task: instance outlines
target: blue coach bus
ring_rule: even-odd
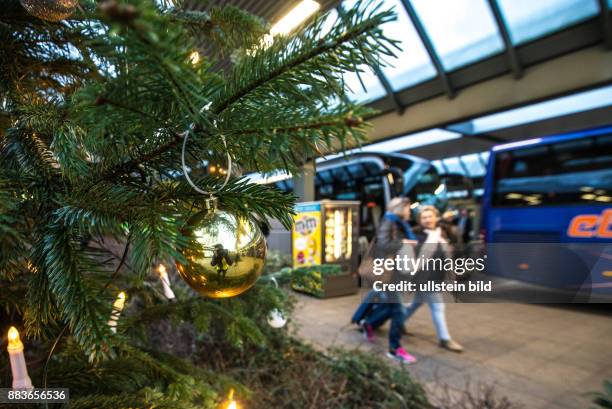
[[[538,138],[494,147],[491,152],[485,184],[482,214],[482,234],[488,249],[491,273],[554,288],[575,290],[592,294],[612,294],[612,126],[584,131]]]

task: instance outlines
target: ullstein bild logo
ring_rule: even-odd
[[[567,233],[569,237],[584,238],[590,238],[594,237],[605,238],[612,238],[612,209],[607,209],[600,214],[602,215],[592,214],[576,215],[571,221]]]

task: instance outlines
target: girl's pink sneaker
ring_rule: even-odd
[[[372,343],[375,342],[375,336],[373,327],[371,325],[364,323],[363,326],[363,330],[364,336],[367,341]]]
[[[386,355],[390,358],[406,364],[411,364],[416,362],[416,358],[412,355],[407,352],[403,347],[399,347],[394,351],[389,351]]]

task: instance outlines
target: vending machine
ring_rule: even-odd
[[[323,265],[335,265],[339,274],[322,277],[324,288],[324,297],[355,293],[358,289],[357,280],[358,259],[359,255],[358,246],[359,222],[359,201],[342,201],[322,200],[324,201],[298,203],[295,208],[294,225],[292,232],[292,252],[294,269],[305,267]]]

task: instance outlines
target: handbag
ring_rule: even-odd
[[[393,268],[389,269],[385,268],[385,264],[384,261],[379,268],[383,270],[382,274],[378,275],[374,274],[374,260],[377,258],[385,259],[387,255],[377,249],[375,245],[377,240],[377,235],[375,234],[368,246],[365,255],[358,268],[358,273],[363,280],[369,283],[372,283],[376,281],[380,281],[384,283],[391,281],[394,270]],[[378,253],[383,253],[381,257],[377,257]]]

